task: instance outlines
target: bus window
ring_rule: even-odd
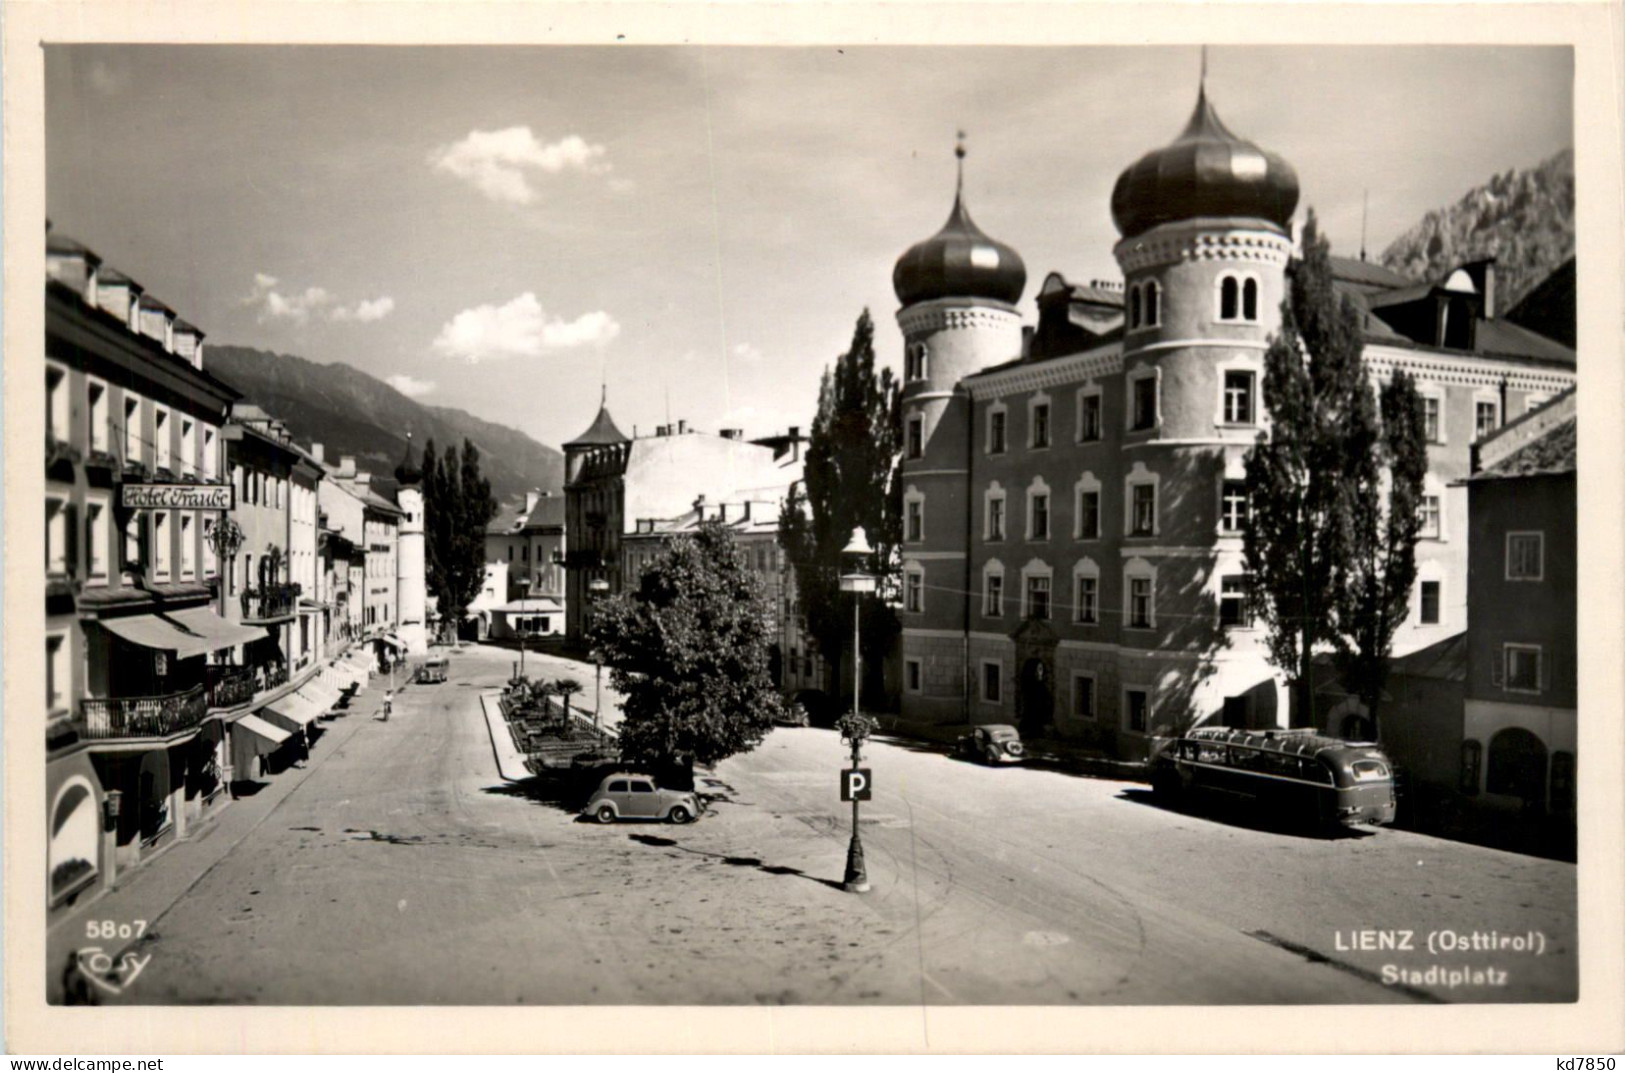
[[[1226,762],[1225,746],[1221,743],[1202,741],[1197,744],[1197,759],[1202,762],[1222,764]]]
[[[1353,778],[1357,782],[1379,781],[1390,777],[1387,767],[1379,761],[1366,759],[1355,761],[1351,766]]]

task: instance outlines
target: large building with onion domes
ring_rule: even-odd
[[[972,222],[964,189],[965,151],[958,147],[960,182],[946,226],[901,255],[893,279],[904,346],[902,710],[905,720],[940,723],[1011,723],[1097,743],[1125,756],[1144,755],[1152,734],[1193,721],[1260,728],[1294,725],[1285,680],[1267,661],[1263,633],[1245,613],[1243,457],[1269,423],[1261,399],[1264,353],[1277,330],[1300,197],[1298,177],[1286,160],[1228,130],[1202,85],[1184,131],[1123,170],[1110,199],[1121,279],[1077,284],[1052,271],[1036,289],[1037,323],[1027,327],[1019,310],[1028,275],[1019,253]],[[1474,441],[1574,383],[1574,350],[1495,317],[1493,261],[1461,266],[1445,280],[1419,283],[1362,260],[1333,257],[1338,289],[1360,309],[1373,379],[1407,368],[1424,397],[1430,461],[1417,587],[1395,653],[1451,644],[1465,630],[1466,508],[1464,488]],[[1333,731],[1360,732],[1362,714],[1350,699],[1320,720]]]

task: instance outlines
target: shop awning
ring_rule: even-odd
[[[290,732],[252,715],[243,715],[232,724],[234,732],[245,732],[254,739],[255,752],[262,754],[272,752],[290,737]]]
[[[308,700],[296,693],[286,695],[262,710],[275,724],[290,731],[300,731],[318,720],[320,713]]]
[[[382,643],[403,652],[406,650],[406,644],[394,635],[385,635],[377,639]]]
[[[346,687],[353,687],[357,689],[364,687],[367,679],[365,673],[345,663],[340,662],[334,664],[330,670],[332,676]]]
[[[177,659],[185,659],[258,640],[267,636],[265,629],[232,623],[220,617],[207,607],[194,607],[173,611],[100,620],[104,627],[126,641],[145,648],[174,652]]]
[[[297,690],[295,694],[306,700],[319,714],[324,713],[333,707],[339,699],[336,691],[322,683],[313,680],[306,683]]]

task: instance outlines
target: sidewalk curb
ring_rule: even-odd
[[[533,778],[532,773],[521,764],[518,774],[513,773],[512,764],[504,764],[503,751],[498,734],[507,735],[508,750],[517,756],[517,749],[512,743],[511,733],[498,705],[493,716],[493,704],[489,701],[500,697],[500,692],[482,692],[479,697],[482,711],[488,731],[494,759],[499,776],[506,782],[521,782]]]

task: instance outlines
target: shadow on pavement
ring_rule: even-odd
[[[632,841],[651,847],[675,849],[693,855],[714,859],[728,866],[751,868],[772,875],[786,875],[804,878],[836,890],[845,890],[842,882],[812,875],[796,868],[778,865],[767,865],[760,859],[755,857],[727,855],[711,851],[697,849],[683,845],[674,839],[649,834],[631,834],[627,837]]]
[[[1265,806],[1230,800],[1220,795],[1185,795],[1179,802],[1169,802],[1159,798],[1148,787],[1122,790],[1117,796],[1121,800],[1175,814],[1238,828],[1317,841],[1362,840],[1373,836],[1376,830],[1345,827],[1328,829],[1316,825],[1312,818],[1274,814]]]
[[[578,785],[568,777],[546,776],[533,776],[521,781],[505,783],[484,787],[481,792],[494,795],[522,798],[567,814],[578,814],[589,794],[583,793]]]

